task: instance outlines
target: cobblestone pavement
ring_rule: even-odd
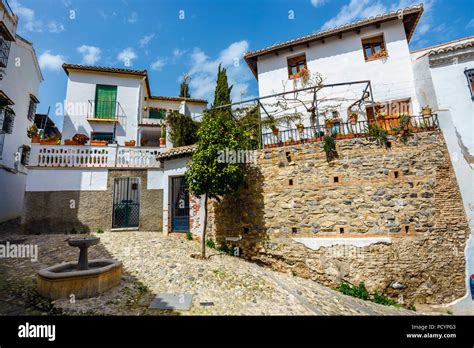
[[[54,264],[78,259],[78,250],[67,245],[66,240],[72,235],[44,235],[38,236],[0,235],[0,241],[26,239],[22,243],[39,245],[39,257],[37,262],[32,262],[28,259],[4,259],[0,261],[0,314],[51,314],[182,315],[409,315],[417,313],[406,309],[384,306],[346,296],[312,281],[266,269],[239,258],[226,255],[213,249],[208,249],[209,260],[193,259],[191,255],[200,252],[200,242],[190,241],[181,236],[163,237],[160,233],[138,232],[107,232],[98,235],[102,243],[89,249],[89,259],[110,257],[123,261],[124,269],[121,285],[96,298],[77,300],[73,304],[66,300],[49,301],[41,298],[35,291],[35,274],[37,270]],[[192,307],[189,311],[171,311],[149,310],[148,306],[156,293],[193,293]]]

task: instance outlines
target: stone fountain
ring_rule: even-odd
[[[100,242],[100,238],[94,237],[79,238],[69,239],[67,243],[71,246],[79,248],[79,258],[78,262],[67,262],[49,267],[38,272],[38,291],[41,295],[52,299],[69,298],[72,294],[76,299],[94,297],[116,286],[120,283],[122,271],[122,262],[111,259],[102,259],[88,260],[88,248],[92,246],[96,245]]]

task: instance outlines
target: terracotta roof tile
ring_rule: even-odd
[[[177,102],[185,101],[197,103],[207,104],[208,102],[207,100],[194,98],[175,97],[169,96],[152,96],[148,99],[154,100],[173,101],[179,101]]]
[[[173,159],[171,158],[181,157],[192,154],[196,148],[196,147],[195,143],[194,145],[183,146],[169,149],[157,155],[157,159],[163,162],[166,160]]]
[[[90,66],[75,64],[68,64],[66,63],[62,65],[63,68],[67,74],[69,69],[89,71],[105,72],[112,73],[117,73],[135,75],[143,76],[147,76],[147,70],[137,70],[121,68],[108,67]]]

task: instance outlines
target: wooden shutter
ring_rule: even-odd
[[[96,88],[95,113],[95,118],[112,119],[116,119],[116,108],[117,90],[117,86],[97,85]]]

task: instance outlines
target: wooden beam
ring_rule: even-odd
[[[277,51],[275,51],[275,55],[278,56],[279,54],[279,52]]]
[[[361,33],[361,29],[359,27],[356,31],[357,34],[360,34]]]
[[[381,25],[379,21],[378,23],[375,24],[375,26],[378,30],[379,29]]]
[[[310,43],[308,41],[306,44],[307,49],[308,48],[310,47]]]
[[[342,39],[342,33],[339,33],[338,37],[340,38],[338,39]]]
[[[290,51],[293,52],[293,46],[290,46]]]
[[[323,45],[325,43],[325,39],[322,39],[321,43],[322,42]]]

